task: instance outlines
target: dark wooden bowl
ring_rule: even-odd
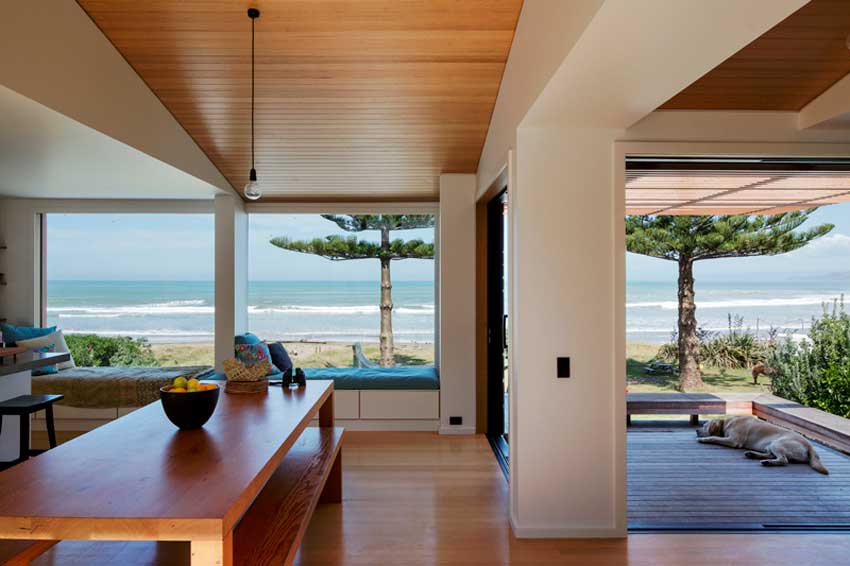
[[[170,421],[176,426],[184,430],[200,428],[206,423],[213,414],[219,398],[220,386],[214,389],[194,392],[176,393],[170,391],[171,386],[160,388],[160,396],[163,408]]]

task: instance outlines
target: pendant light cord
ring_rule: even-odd
[[[254,143],[255,145],[254,138],[255,135],[254,130],[254,116],[255,112],[254,105],[255,92],[254,79],[255,68],[254,53],[254,46],[255,40],[254,35],[255,19],[251,18],[252,33],[251,50],[251,131],[252,155],[251,168],[254,169],[255,152]]]

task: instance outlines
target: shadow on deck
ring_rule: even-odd
[[[638,427],[630,429],[627,435],[628,457],[628,520],[630,529],[667,530],[691,529],[720,530],[815,530],[850,529],[850,458],[821,444],[814,443],[830,472],[829,476],[821,475],[802,463],[769,469],[743,456],[744,451],[697,443],[694,429],[669,426],[648,428]]]

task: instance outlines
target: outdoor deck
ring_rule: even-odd
[[[628,517],[630,529],[681,529],[696,528],[739,529],[850,529],[850,457],[816,443],[823,461],[830,471],[830,476],[821,475],[805,465],[796,464],[785,467],[767,468],[743,456],[743,451],[697,443],[693,428],[671,426],[645,428],[641,426],[628,431]]]

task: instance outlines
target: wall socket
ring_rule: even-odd
[[[463,421],[463,420],[462,416],[450,416],[449,419],[449,424],[452,425],[462,425]]]
[[[557,357],[557,378],[570,378],[570,357]]]

